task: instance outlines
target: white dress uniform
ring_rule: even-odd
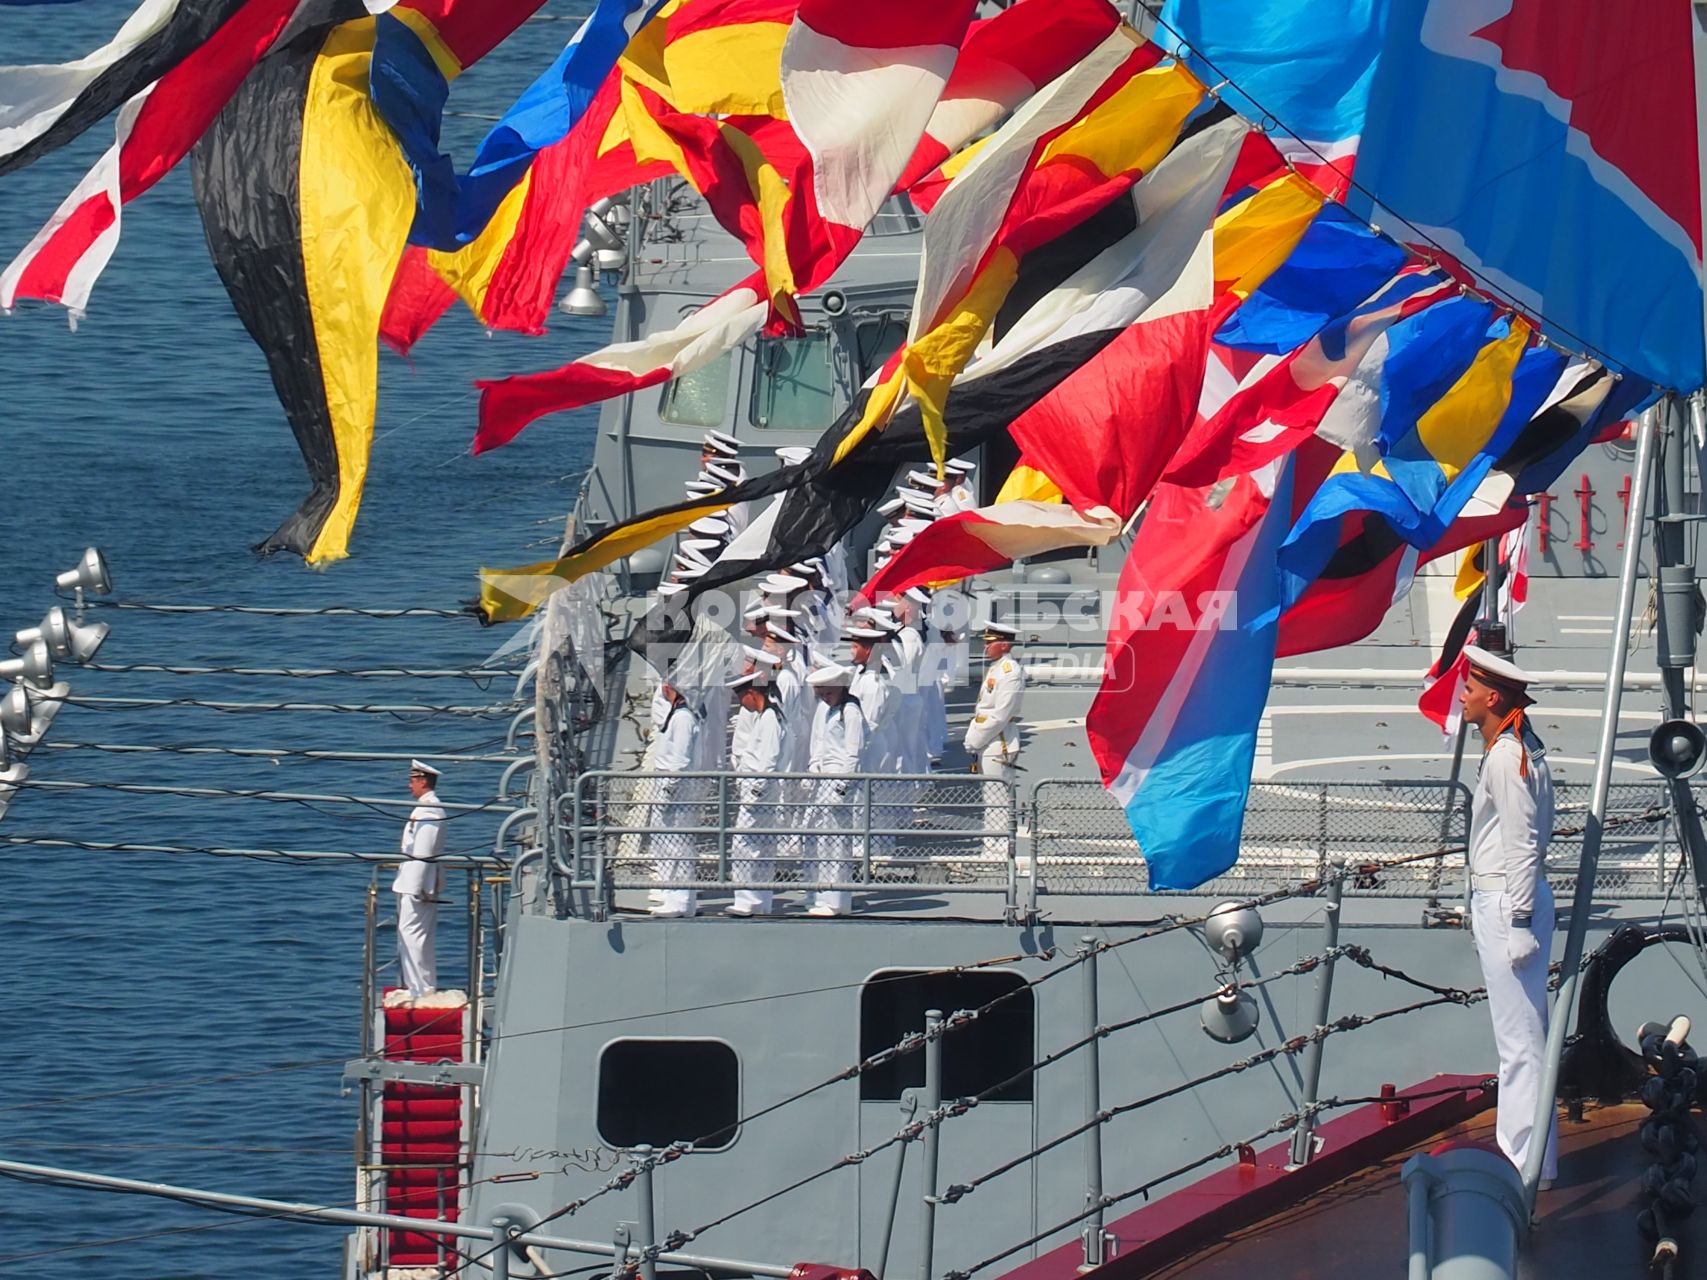
[[[1472,887],[1472,927],[1485,982],[1499,1063],[1498,1143],[1502,1151],[1521,1169],[1532,1140],[1548,1030],[1547,982],[1550,944],[1555,921],[1554,899],[1544,874],[1544,858],[1554,824],[1554,788],[1543,745],[1528,727],[1521,742],[1512,727],[1498,737],[1483,758],[1473,800],[1468,855]],[[1556,1123],[1549,1129],[1541,1177],[1557,1177]],[[1512,945],[1526,915],[1538,947],[1532,950],[1518,937],[1518,953],[1531,952],[1514,965]]]
[[[780,784],[774,776],[784,762],[789,734],[780,713],[769,702],[757,714],[744,708],[738,713],[730,767],[740,776],[735,783],[739,801],[731,847],[731,880],[738,885],[773,881],[775,873],[773,850],[776,836],[748,834],[755,828],[773,828],[779,825],[775,802]],[[734,914],[769,914],[772,903],[771,889],[736,889],[731,910]]]
[[[434,791],[424,792],[410,814],[403,831],[401,843],[402,861],[391,888],[398,901],[399,980],[412,998],[436,991],[436,900],[442,876],[434,859],[442,852],[445,814]]]
[[[797,650],[788,654],[775,676],[773,703],[782,718],[785,743],[776,772],[803,773],[808,770],[811,720],[815,699],[806,686],[804,664]],[[778,805],[773,826],[801,828],[809,824],[809,809],[816,793],[809,779],[780,780],[778,787]],[[799,859],[804,853],[801,835],[797,832],[774,838],[778,857]]]
[[[919,669],[921,687],[922,733],[927,763],[939,760],[945,751],[947,739],[946,695],[945,687],[950,671],[952,659],[940,631],[928,623],[924,630],[924,647]]]
[[[704,735],[698,714],[685,702],[671,708],[653,744],[651,765],[661,776],[651,779],[648,798],[652,824],[657,827],[649,841],[659,880],[669,883],[691,882],[695,874],[694,837],[680,833],[679,828],[694,826],[698,806],[691,780],[672,775],[696,769],[699,742]],[[666,888],[658,891],[656,914],[691,915],[696,911],[697,894],[692,888]]]
[[[1019,719],[1025,684],[1024,669],[1010,653],[991,664],[982,683],[975,708],[964,739],[965,749],[979,760],[979,772],[987,779],[1005,779],[1017,763],[1021,742]],[[1008,849],[1006,834],[1012,821],[1008,789],[1004,786],[985,786],[986,831],[1003,834],[985,839],[986,857],[1005,857]]]
[[[858,702],[865,725],[861,770],[874,774],[894,773],[896,729],[900,700],[896,686],[884,669],[884,660],[880,655],[872,666],[857,670],[850,683],[850,695]],[[895,784],[873,780],[867,784],[871,788],[872,826],[889,826],[891,814],[885,807],[886,800],[892,803]],[[871,854],[875,857],[892,857],[895,837],[878,834],[871,837]]]
[[[850,883],[854,872],[852,831],[857,821],[855,783],[844,777],[824,777],[818,784],[812,832],[806,837],[808,859],[802,872],[807,883]],[[809,770],[816,774],[839,775],[858,773],[863,769],[868,739],[868,723],[863,703],[852,694],[835,707],[819,701],[813,718],[809,751]],[[852,908],[852,893],[846,890],[818,890],[808,894],[807,907],[818,914],[847,914]]]

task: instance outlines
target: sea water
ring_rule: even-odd
[[[249,549],[295,508],[309,486],[260,354],[240,327],[209,261],[184,164],[124,212],[122,241],[75,333],[58,308],[28,303],[0,321],[0,635],[35,623],[54,601],[52,577],[96,544],[111,562],[118,600],[181,603],[454,608],[475,593],[475,570],[545,557],[591,454],[592,412],[550,417],[495,454],[471,458],[475,377],[553,366],[605,340],[609,322],[556,318],[547,337],[488,336],[458,308],[405,360],[382,353],[377,438],[350,558],[317,573],[288,555],[259,560]],[[340,1085],[341,1062],[358,1055],[364,904],[373,873],[358,866],[277,864],[196,853],[98,852],[32,844],[30,838],[210,849],[395,850],[402,814],[354,806],[39,788],[22,792],[0,824],[0,1028],[0,1157],[321,1204],[352,1203],[355,1098]],[[344,1229],[234,1218],[163,1200],[0,1181],[0,1267],[31,1280],[328,1277],[337,1275]],[[468,619],[379,620],[159,614],[103,608],[89,615],[113,626],[99,663],[306,668],[478,668],[516,629],[484,630]],[[401,752],[485,750],[502,745],[506,719],[455,715],[216,711],[180,705],[131,709],[72,705],[53,724],[52,743],[188,745]],[[29,763],[36,779],[407,798],[404,765],[101,752],[81,748],[38,750]],[[508,697],[514,680],[198,676],[70,670],[74,696],[477,707]],[[465,160],[483,128],[560,49],[584,4],[553,6],[455,84],[446,146]],[[85,0],[69,5],[0,8],[0,64],[67,61],[104,44],[136,0]],[[11,260],[113,138],[109,120],[66,149],[0,181],[0,263]],[[477,804],[493,799],[498,765],[447,766],[441,798]],[[448,978],[462,980],[461,876],[442,915],[440,957]],[[450,849],[490,849],[497,820],[484,812],[450,822]],[[382,879],[380,956],[392,961],[391,900]]]

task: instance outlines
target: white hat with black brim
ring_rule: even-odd
[[[703,440],[704,450],[731,457],[738,456],[742,446],[738,438],[728,433],[714,429],[706,431]]]
[[[1522,699],[1526,705],[1535,701],[1528,691],[1535,678],[1511,661],[1475,645],[1465,645],[1461,652],[1468,661],[1471,674],[1482,681]]]
[[[411,759],[409,769],[410,776],[420,776],[435,780],[441,776],[441,772],[437,767],[417,759]]]

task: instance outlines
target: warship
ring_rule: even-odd
[[[481,910],[465,996],[447,1010],[388,1004],[374,975],[368,1055],[349,1069],[364,1088],[362,1199],[465,1226],[465,1238],[370,1224],[350,1237],[350,1277],[484,1274],[545,1277],[573,1272],[779,1276],[863,1270],[877,1276],[1134,1275],[1210,1263],[1235,1231],[1344,1177],[1397,1176],[1395,1155],[1487,1111],[1493,1051],[1467,919],[1463,848],[1478,741],[1448,738],[1416,711],[1421,679],[1459,608],[1451,561],[1426,567],[1373,636],[1355,646],[1278,664],[1262,728],[1241,856],[1234,870],[1188,894],[1153,890],[1122,810],[1105,792],[1085,743],[1084,717],[1102,674],[1103,630],[1083,624],[1112,593],[1127,541],[985,573],[967,585],[975,619],[1017,624],[1027,677],[1018,775],[998,783],[974,776],[957,748],[983,668],[976,652],[949,697],[950,745],[928,777],[856,777],[855,879],[819,887],[781,858],[772,917],[725,916],[738,775],[697,774],[693,919],[650,916],[658,806],[647,803],[648,713],[659,673],[622,642],[645,614],[669,561],[656,547],[554,594],[533,631],[526,804],[497,837],[498,873],[470,872]],[[1637,965],[1612,998],[1600,984],[1578,1028],[1620,1027],[1699,1008],[1702,962],[1689,940],[1701,903],[1674,782],[1649,762],[1651,731],[1693,705],[1693,637],[1668,639],[1657,591],[1641,615],[1619,586],[1695,577],[1689,549],[1669,535],[1699,509],[1698,423],[1660,413],[1651,427],[1590,449],[1529,525],[1528,596],[1509,637],[1545,691],[1535,717],[1558,780],[1559,824],[1547,864],[1562,905],[1574,894],[1602,758],[1598,867],[1580,951]],[[677,499],[712,426],[739,437],[748,468],[819,438],[902,336],[921,236],[918,217],[896,202],[879,219],[830,292],[803,300],[805,337],[759,340],[667,388],[608,404],[564,542]],[[634,193],[612,325],[618,338],[638,338],[718,295],[742,269],[741,249],[671,183]],[[1289,1274],[1355,1274],[1405,1256],[1402,1205],[1344,1265],[1266,1253]],[[1601,1084],[1582,1064],[1630,1052],[1584,1032],[1565,1091],[1592,1104]],[[803,912],[805,891],[850,887],[853,914],[825,920]],[[995,445],[972,460],[986,502],[1015,460]],[[780,842],[813,820],[808,803],[783,801],[770,834]],[[596,315],[605,305],[586,270],[563,306]],[[875,517],[845,544],[850,565],[870,563]],[[1570,1197],[1570,1156],[1559,1188],[1539,1195],[1542,1220]],[[1588,1251],[1605,1268],[1619,1250],[1603,1242]],[[1629,1257],[1646,1266],[1631,1212]],[[1664,543],[1643,542],[1657,511]]]
[[[854,878],[813,884],[798,860],[778,859],[775,914],[746,920],[717,912],[738,886],[729,866],[740,775],[699,772],[690,835],[700,915],[656,918],[648,709],[659,673],[625,642],[652,605],[669,556],[651,548],[551,595],[530,632],[498,801],[513,801],[488,855],[445,860],[468,943],[436,996],[411,1001],[396,990],[382,880],[369,893],[361,1050],[342,1069],[359,1098],[354,1208],[336,1208],[78,1174],[71,1181],[347,1227],[343,1280],[448,1280],[452,1276],[915,1277],[919,1280],[1244,1273],[1351,1275],[1403,1265],[1430,1276],[1428,1196],[1400,1164],[1443,1140],[1487,1135],[1494,1053],[1468,921],[1464,851],[1479,742],[1442,733],[1416,710],[1421,681],[1461,608],[1451,561],[1429,563],[1365,641],[1277,664],[1261,729],[1240,858],[1233,870],[1187,893],[1151,887],[1144,855],[1088,753],[1084,720],[1103,673],[1104,613],[1132,537],[1021,563],[965,583],[974,621],[1014,624],[1027,677],[1020,770],[1003,780],[977,776],[959,743],[984,668],[973,646],[948,694],[949,745],[927,775],[850,775]],[[1520,1205],[1525,1262],[1462,1275],[1636,1275],[1685,1255],[1677,1225],[1643,1236],[1639,1024],[1703,1011],[1703,876],[1693,770],[1702,406],[1670,400],[1580,458],[1527,525],[1527,601],[1502,621],[1541,693],[1534,717],[1558,783],[1558,823],[1546,868],[1562,907],[1554,949],[1575,1030],[1562,1066],[1561,1178]],[[602,406],[594,459],[563,529],[563,544],[679,498],[711,427],[738,436],[748,469],[818,440],[904,336],[922,238],[921,217],[902,199],[885,208],[828,291],[801,300],[804,337],[757,339],[685,378]],[[564,310],[611,317],[619,341],[669,328],[750,270],[745,254],[683,186],[661,180],[603,208]],[[14,749],[42,739],[58,688],[28,645],[4,722]],[[969,459],[986,503],[1017,459],[1002,442]],[[820,887],[852,890],[853,912],[830,920],[805,914],[802,896]],[[784,798],[769,836],[784,842],[814,821],[809,802]],[[871,516],[843,544],[856,583],[880,532]],[[98,559],[60,584],[78,596],[105,584]],[[69,657],[78,629],[38,640]],[[67,1174],[4,1161],[20,1175]]]

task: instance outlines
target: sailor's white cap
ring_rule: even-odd
[[[919,604],[929,604],[931,596],[920,586],[912,586],[905,589],[901,594],[905,597]]]
[[[961,475],[968,475],[976,470],[976,463],[962,459],[949,459],[944,464],[947,471],[957,473]]]
[[[808,446],[796,446],[781,446],[774,450],[775,455],[786,465],[797,465],[803,462],[812,455],[813,449]]]
[[[800,644],[805,642],[805,637],[794,632],[785,625],[775,622],[767,622],[765,628],[767,634],[789,644]]]
[[[738,455],[741,448],[741,441],[733,435],[716,429],[711,429],[706,432],[703,438],[703,445],[706,450],[732,457]]]
[[[808,684],[814,686],[839,685],[849,683],[853,674],[849,668],[835,662],[826,662],[811,671],[806,678]]]
[[[781,666],[783,659],[780,655],[758,647],[743,645],[743,650],[746,657],[759,666],[769,668]]]
[[[718,460],[707,463],[703,470],[706,477],[723,482],[726,485],[738,484],[745,479],[745,472],[738,462],[725,462]]]
[[[905,491],[900,495],[900,499],[909,512],[935,514],[937,507],[935,498],[930,494],[921,492],[917,490],[910,489]]]
[[[675,562],[677,568],[691,570],[699,574],[709,570],[711,563],[710,559],[699,552],[689,549],[681,549],[676,553]]]
[[[982,629],[984,636],[1010,640],[1017,638],[1020,633],[1020,628],[1013,624],[1001,622],[991,619]]]
[[[771,573],[760,582],[760,589],[767,594],[788,594],[811,585],[805,579],[788,573]]]
[[[719,491],[724,486],[715,481],[697,477],[686,482],[685,489],[690,496],[702,496]]]
[[[768,680],[768,672],[756,670],[734,676],[727,683],[727,687],[734,689],[743,689],[749,686],[765,687]]]
[[[851,639],[871,641],[886,639],[890,632],[872,625],[857,624],[845,627],[844,635]]]
[[[854,611],[852,617],[890,632],[899,628],[899,623],[887,608],[878,606],[866,606]]]
[[[933,472],[916,470],[908,473],[907,482],[911,485],[934,492],[937,487],[941,483]]]
[[[700,565],[689,562],[679,562],[673,570],[673,576],[682,581],[697,579],[709,571],[709,565]]]
[[[668,598],[673,597],[687,590],[687,584],[681,581],[662,583],[656,590],[658,595]]]
[[[909,535],[914,534],[928,527],[932,522],[924,519],[908,518],[897,522],[898,530]]]
[[[417,759],[411,759],[409,769],[410,774],[425,776],[436,780],[441,776],[441,772],[437,767]]]
[[[682,549],[703,552],[721,549],[725,545],[720,539],[707,537],[685,539],[677,545]]]
[[[814,559],[788,565],[787,572],[795,576],[823,578],[825,574],[825,570],[820,561]]]
[[[725,537],[730,530],[726,520],[719,516],[712,515],[695,520],[687,528],[692,532],[702,536],[718,538]]]
[[[902,497],[897,496],[879,504],[876,511],[885,516],[891,516],[900,512],[907,505]]]
[[[1487,681],[1507,688],[1528,699],[1528,688],[1534,681],[1534,677],[1512,662],[1475,645],[1465,645],[1461,653],[1468,661],[1472,673]]]

